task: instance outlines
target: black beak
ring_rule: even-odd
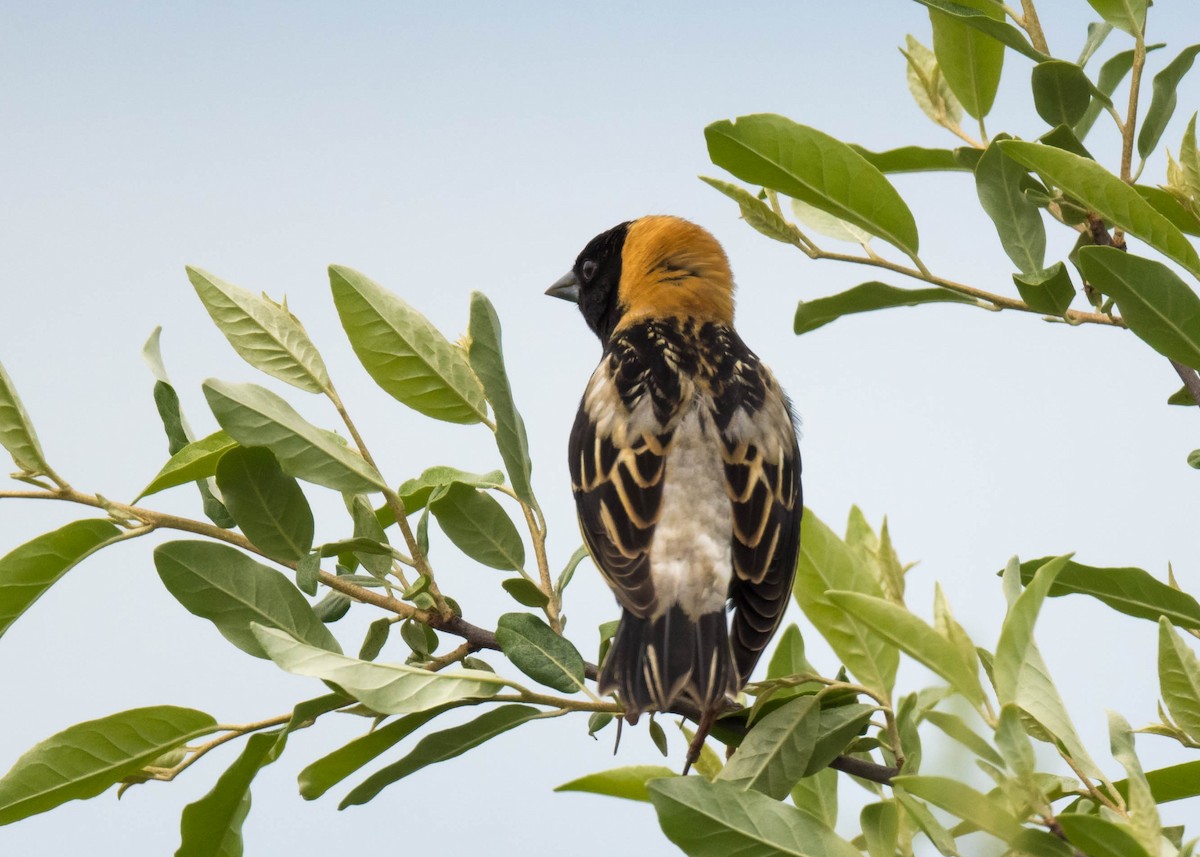
[[[550,288],[546,290],[545,294],[575,303],[579,303],[580,289],[580,285],[573,271],[572,270],[555,282]]]

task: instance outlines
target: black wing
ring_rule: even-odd
[[[725,435],[724,462],[728,490],[733,505],[732,578],[729,592],[734,611],[730,633],[735,662],[742,683],[746,681],[777,628],[790,599],[798,552],[802,506],[800,478],[801,462],[789,407],[774,381],[767,377],[764,406],[754,416],[759,431],[738,436]]]

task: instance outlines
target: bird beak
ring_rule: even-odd
[[[579,303],[580,289],[580,285],[573,271],[570,271],[554,283],[544,294],[563,299],[575,303]]]

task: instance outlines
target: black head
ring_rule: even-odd
[[[591,239],[577,258],[572,270],[547,290],[547,294],[578,303],[580,310],[588,325],[603,342],[607,341],[621,316],[618,293],[622,270],[622,253],[631,221],[626,221]]]

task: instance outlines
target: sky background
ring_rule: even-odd
[[[21,393],[53,466],[80,488],[129,501],[168,458],[139,348],[159,323],[165,360],[198,436],[216,429],[198,386],[205,377],[261,383],[284,394],[312,421],[333,428],[337,417],[325,403],[259,375],[236,356],[209,320],[183,274],[186,263],[287,301],[309,330],[386,476],[395,484],[436,463],[483,471],[500,465],[486,429],[436,424],[400,406],[372,384],[345,341],[328,293],[327,264],[349,264],[406,298],[452,338],[465,328],[470,290],[486,291],[502,317],[509,369],[535,455],[534,485],[551,527],[551,562],[559,568],[579,544],[565,463],[566,434],[600,347],[571,306],[542,296],[594,234],[643,213],[674,213],[704,224],[725,244],[738,281],[739,330],[782,380],[802,416],[806,504],[839,531],[853,503],[877,524],[886,514],[902,561],[921,560],[909,576],[910,604],[928,617],[936,580],[977,642],[993,648],[1004,608],[996,572],[1013,553],[1026,558],[1073,551],[1089,565],[1138,566],[1164,578],[1169,561],[1185,590],[1200,591],[1195,505],[1200,476],[1184,464],[1200,437],[1196,412],[1163,404],[1180,383],[1166,361],[1128,334],[958,306],[900,310],[846,319],[798,339],[790,333],[794,304],[872,279],[912,285],[869,269],[813,261],[741,224],[734,205],[695,177],[723,174],[708,162],[702,131],[712,120],[773,111],[869,148],[957,144],[913,105],[897,48],[908,32],[929,43],[928,15],[915,2],[850,3],[352,4],[5,3],[0,31],[0,357]],[[336,715],[294,736],[281,760],[258,775],[245,835],[248,855],[446,847],[465,853],[673,854],[648,805],[550,790],[571,778],[616,765],[661,762],[639,726],[612,759],[612,731],[591,742],[582,716],[527,726],[392,787],[368,806],[336,812],[342,789],[311,805],[295,793],[296,772],[365,728],[360,719]],[[87,561],[48,593],[0,641],[0,771],[36,742],[73,723],[141,705],[195,706],[228,723],[278,715],[322,688],[229,647],[208,622],[191,616],[160,586],[149,552],[156,536],[117,546]],[[1076,596],[1047,602],[1038,630],[1041,647],[1092,754],[1116,777],[1107,749],[1106,707],[1141,725],[1155,720],[1157,628]],[[0,830],[3,853],[168,854],[179,844],[178,811],[208,790],[237,751],[214,753],[175,782],[73,804]],[[923,260],[940,275],[1008,294],[1011,268],[965,174],[895,177],[921,228]],[[469,562],[435,539],[440,582],[482,626],[513,607],[498,585],[505,575]],[[615,603],[594,570],[585,565],[566,594],[569,636],[594,661],[597,623],[616,617]],[[1029,62],[1010,53],[989,129],[1032,138],[1044,131],[1028,104]],[[0,552],[80,516],[81,507],[5,500],[0,511]],[[1193,3],[1159,0],[1149,35],[1171,45],[1151,59],[1150,73],[1200,35]],[[1073,60],[1091,14],[1084,0],[1041,3],[1051,50]],[[340,498],[308,485],[322,541],[345,535]],[[1164,139],[1174,150],[1200,95],[1196,74],[1179,89],[1179,110]],[[1137,738],[1147,769],[1188,757],[1166,738]],[[196,494],[185,487],[154,497],[153,507],[199,517]],[[361,606],[333,629],[352,653],[374,611]],[[1116,133],[1103,115],[1087,144],[1110,165],[1116,162]],[[955,749],[934,743],[922,771],[955,771],[967,763]],[[863,791],[843,783],[842,831],[851,832]],[[838,664],[809,630],[810,657],[828,675]],[[1196,815],[1197,806],[1170,805],[1162,814],[1176,824]],[[921,687],[929,674],[906,665],[899,688]],[[1065,254],[1071,236],[1052,229],[1050,253]],[[1116,32],[1094,63],[1130,45]],[[1152,160],[1143,180],[1163,181],[1164,163]],[[398,638],[380,658],[404,659]],[[684,743],[672,734],[674,766]]]

